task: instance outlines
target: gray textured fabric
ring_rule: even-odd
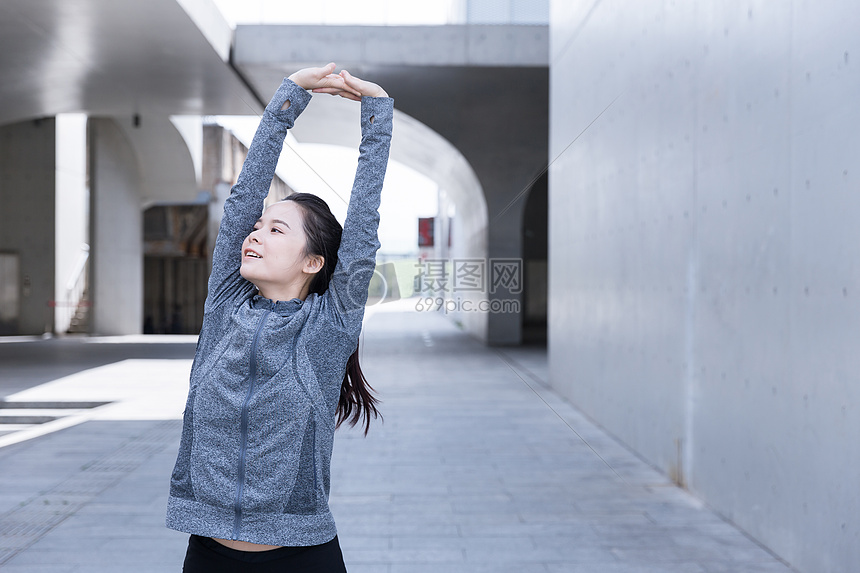
[[[309,294],[305,300],[273,301],[260,296],[253,285],[240,276],[241,245],[260,215],[288,129],[310,101],[312,95],[286,78],[265,110],[237,182],[227,200],[213,256],[202,329],[192,367],[179,453],[171,479],[166,526],[198,535],[285,546],[316,545],[333,539],[337,531],[328,506],[330,465],[334,434],[336,409],[347,360],[357,346],[377,250],[380,195],[388,160],[393,114],[392,98],[362,98],[360,156],[335,270],[324,295]]]

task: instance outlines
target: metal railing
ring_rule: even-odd
[[[56,305],[55,326],[57,332],[67,332],[70,328],[75,317],[79,310],[85,310],[90,305],[85,299],[87,283],[87,265],[90,249],[88,244],[82,244],[77,261],[65,285],[64,299]]]

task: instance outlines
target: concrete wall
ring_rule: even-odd
[[[553,385],[602,425],[796,567],[810,573],[852,571],[860,560],[860,411],[860,355],[855,346],[860,337],[860,243],[855,226],[860,206],[858,75],[860,5],[833,1],[691,3],[667,1],[573,3],[559,0],[552,3],[550,98],[550,299],[550,366]]]
[[[53,326],[53,310],[50,304],[54,297],[55,154],[55,122],[52,118],[21,122],[0,127],[0,217],[0,252],[18,254],[18,326],[11,326],[15,334],[40,334],[51,331]]]
[[[141,176],[136,157],[130,143],[114,120],[106,118],[91,118],[89,124],[90,173],[91,177],[91,239],[90,288],[92,304],[91,333],[100,335],[137,334],[143,330],[143,246],[141,200]]]

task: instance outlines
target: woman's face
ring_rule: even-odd
[[[306,238],[303,227],[303,215],[298,205],[292,201],[284,201],[273,204],[265,210],[242,245],[240,274],[257,287],[262,295],[273,300],[287,300],[277,296],[287,290],[295,291],[289,287],[302,286],[310,277],[305,270],[310,257],[305,256]]]

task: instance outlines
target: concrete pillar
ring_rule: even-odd
[[[523,293],[522,300],[523,344],[545,344],[547,340],[548,248],[548,199],[547,178],[545,174],[532,187],[525,201],[522,226],[523,238]]]
[[[489,306],[487,343],[496,346],[520,345],[522,341],[522,322],[523,256],[521,226],[523,207],[520,203],[495,219],[491,218],[488,228],[488,252],[487,281]],[[491,213],[497,210],[490,206]]]
[[[3,260],[0,287],[3,291],[3,307],[0,311],[0,334],[40,334],[53,329],[53,309],[50,305],[54,297],[55,151],[55,120],[50,118],[26,121],[0,127],[0,224],[0,256]]]
[[[90,286],[92,305],[91,333],[105,335],[133,334],[142,333],[143,299],[143,258],[141,195],[141,176],[135,155],[130,143],[114,120],[107,118],[92,118],[89,123],[90,172],[91,182],[91,249]]]

